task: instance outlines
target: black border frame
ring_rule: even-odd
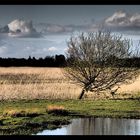
[[[136,0],[103,0],[0,0],[0,5],[140,5],[140,1]],[[108,140],[114,138],[121,139],[129,139],[127,138],[134,139],[139,139],[140,137],[138,136],[96,136],[97,135],[93,136],[23,136],[19,135],[21,136],[0,136],[1,139],[10,139],[16,140],[16,139],[20,140],[21,139],[25,140],[27,139],[31,140],[32,139],[34,140],[39,139],[37,140],[46,139],[44,140],[51,139],[55,139],[59,140],[68,139],[83,139],[81,138],[88,139],[93,139],[95,137],[95,139],[101,138],[108,139]]]
[[[0,0],[0,5],[139,5],[140,3],[140,1],[136,0]]]

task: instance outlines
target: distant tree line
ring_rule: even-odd
[[[111,56],[107,58],[111,60],[108,60],[109,63],[107,64],[111,66],[114,62],[115,63],[114,67],[115,66],[119,67],[117,66],[122,67],[135,67],[140,68],[140,57],[136,57],[126,58],[122,58],[120,59],[114,56]]]
[[[59,55],[51,56],[47,56],[44,58],[41,57],[37,59],[37,58],[29,56],[28,58],[4,58],[0,57],[0,66],[3,67],[7,67],[14,66],[18,67],[22,66],[39,67],[64,67],[68,65],[66,64],[70,62],[68,61],[73,61],[73,58],[67,58],[63,55],[61,54]],[[120,67],[139,67],[140,69],[140,57],[127,58],[123,59],[117,59],[119,58],[114,59],[114,58],[112,59],[112,57],[115,57],[113,56],[109,56],[108,59],[110,59],[108,66],[109,64],[110,66],[112,62],[113,64],[115,59],[117,65],[118,64],[119,64]],[[112,61],[110,60],[114,60]],[[117,62],[118,60],[118,63]]]
[[[3,67],[16,66],[16,67],[20,66],[24,66],[39,67],[62,67],[66,66],[66,59],[64,55],[56,55],[54,56],[46,56],[45,58],[41,58],[41,57],[37,59],[37,58],[29,56],[26,60],[26,58],[1,58],[0,56],[0,66]]]
[[[133,67],[135,67],[140,68],[140,57],[136,57],[126,58],[118,58],[112,55],[110,56],[108,56],[108,60],[106,62],[102,61],[99,62],[97,61],[94,63],[102,65],[105,63],[106,63],[106,66],[111,67],[112,67],[113,64],[113,67],[130,67],[128,68]],[[66,66],[67,64],[68,63],[73,63],[75,61],[73,57],[69,58],[67,58],[66,61]]]

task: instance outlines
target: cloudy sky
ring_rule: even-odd
[[[140,5],[0,5],[0,57],[15,57],[19,58],[21,57],[28,58],[29,56],[40,57],[44,57],[48,55],[64,54],[67,49],[67,45],[66,43],[69,39],[72,34],[82,31],[87,32],[96,31],[101,27],[109,29],[115,32],[123,34],[123,36],[133,39],[135,41],[135,45],[140,39]]]

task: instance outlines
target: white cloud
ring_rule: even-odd
[[[140,27],[140,15],[139,13],[131,14],[131,15],[123,11],[118,11],[116,12],[111,16],[105,19],[104,24],[105,26],[116,27],[131,27],[131,29],[138,27]]]
[[[58,49],[55,47],[52,47],[48,48],[48,51],[56,51]]]
[[[33,26],[32,21],[25,21],[17,19],[15,20],[14,20],[10,23],[8,24],[9,30],[9,31],[8,35],[12,37],[39,37],[40,35],[35,29]]]
[[[127,26],[131,24],[130,19],[130,15],[123,11],[118,11],[116,12],[111,16],[105,19],[105,24],[109,26]]]
[[[132,16],[130,19],[131,22],[133,26],[140,26],[140,14],[138,13],[137,13],[133,15]]]
[[[3,54],[7,52],[7,47],[5,46],[1,46],[0,49],[0,54]]]
[[[68,52],[68,48],[64,48],[65,53],[67,50]]]
[[[64,50],[63,50],[66,55],[68,51],[68,48],[64,48]]]

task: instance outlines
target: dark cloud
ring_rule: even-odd
[[[0,28],[0,33],[9,33],[10,30],[9,29],[8,25],[5,26]]]
[[[135,13],[137,14],[132,15],[130,19],[132,25],[135,26],[139,26],[140,28],[140,14],[139,13]]]
[[[131,14],[127,13],[124,11],[121,10],[116,12],[110,16],[102,20],[97,22],[93,19],[92,18],[90,23],[88,23],[80,25],[71,24],[67,25],[54,24],[50,23],[43,23],[33,24],[32,21],[27,21],[16,19],[18,20],[14,20],[7,25],[1,28],[0,29],[0,33],[4,33],[11,37],[39,37],[43,35],[44,34],[59,34],[72,33],[76,31],[97,31],[98,29],[105,28],[110,29],[116,31],[131,31],[136,32],[140,30],[140,15],[139,13]]]
[[[106,26],[121,26],[119,27],[125,26],[129,26],[131,24],[130,19],[130,15],[123,11],[118,11],[116,12],[111,16],[105,19],[105,22],[104,22]]]
[[[75,31],[80,31],[95,32],[99,30],[100,29],[105,29],[113,31],[122,33],[122,34],[126,33],[124,34],[139,35],[140,33],[139,34],[140,28],[140,15],[139,13],[131,14],[124,12],[126,11],[120,10],[116,12],[110,16],[99,21],[98,22],[96,21],[91,20],[91,23],[83,25],[68,25]]]
[[[47,23],[39,23],[37,26],[38,29],[43,33],[53,34],[62,33],[71,33],[75,31],[91,31],[93,32],[98,30],[102,28],[109,29],[111,29],[113,31],[119,31],[117,32],[124,31],[130,33],[134,33],[140,30],[140,13],[130,14],[122,10],[119,10],[110,16],[102,20],[97,22],[93,19],[91,19],[91,21],[92,22],[81,25],[70,24],[68,25],[63,25]]]
[[[113,16],[108,17],[103,21],[103,25],[104,27],[120,31],[123,30],[123,31],[127,31],[131,30],[136,31],[140,30],[140,15],[139,13],[131,14],[127,13],[124,11],[118,11],[116,12],[112,15]]]
[[[25,21],[17,19],[15,20],[14,20],[7,25],[1,28],[0,29],[0,33],[6,33],[9,35],[7,36],[14,37],[40,37],[41,35],[41,34],[37,32],[35,28],[33,26],[32,21]]]

